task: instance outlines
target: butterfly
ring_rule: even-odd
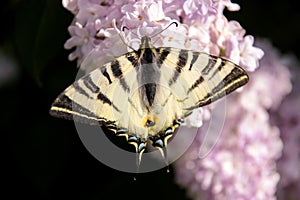
[[[174,132],[196,108],[207,105],[239,88],[247,83],[249,78],[245,70],[232,62],[223,58],[200,52],[168,47],[154,47],[149,36],[142,36],[140,48],[127,53],[102,66],[97,68],[76,81],[57,97],[51,107],[50,114],[57,117],[95,125],[105,126],[115,134],[119,136],[125,136],[128,143],[134,145],[137,155],[137,163],[140,163],[144,151],[145,151],[148,141],[166,157],[166,147]]]

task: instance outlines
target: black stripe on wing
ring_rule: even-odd
[[[50,110],[50,115],[55,117],[78,121],[78,122],[93,125],[100,125],[111,124],[115,123],[113,121],[109,121],[106,119],[102,117],[97,116],[93,113],[87,109],[77,103],[73,101],[67,96],[65,94],[61,94],[54,102]],[[55,109],[57,108],[61,109],[59,110]]]
[[[218,57],[210,55],[209,54],[209,59],[207,64],[203,69],[201,72],[204,76],[205,75],[209,74],[212,69],[214,68],[217,61]]]
[[[110,85],[112,82],[112,81],[109,74],[108,73],[106,68],[104,68],[104,70],[102,72],[103,76],[106,78]]]
[[[126,57],[128,61],[130,61],[131,64],[135,67],[136,67],[138,63],[139,55],[135,52],[132,52],[125,54],[125,58]]]
[[[223,80],[219,82],[219,84],[214,87],[208,94],[198,101],[197,105],[186,108],[186,110],[190,110],[203,106],[207,105],[215,101],[228,94],[229,94],[238,88],[244,85],[248,82],[249,78],[245,71],[242,69],[238,67],[234,67],[227,75]]]
[[[209,78],[208,80],[210,80],[214,78],[216,74],[222,70],[224,68],[228,61],[222,59],[222,60],[219,65],[219,66],[212,67],[215,69],[213,73]]]
[[[180,50],[179,54],[178,55],[178,61],[176,63],[175,71],[172,77],[169,81],[169,85],[170,85],[174,84],[177,80],[184,67],[186,66],[188,58],[188,50],[182,50],[184,49]]]
[[[93,81],[90,75],[86,76],[88,77],[83,78],[83,82],[86,87],[93,93],[97,93],[101,90],[100,89]]]
[[[119,79],[121,85],[124,91],[129,92],[130,92],[129,86],[128,85],[123,76],[123,72],[122,72],[120,64],[118,60],[117,59],[113,61],[112,60],[111,66],[111,70],[112,72],[114,77],[118,79]]]
[[[156,50],[158,57],[157,62],[157,66],[160,68],[163,63],[169,54],[170,53],[170,49],[172,48],[168,47],[165,47],[167,48],[157,48]]]
[[[194,64],[197,60],[199,56],[200,53],[198,52],[193,52],[193,56],[188,70],[190,71],[192,68]]]
[[[188,94],[193,90],[198,87],[198,85],[202,83],[204,80],[204,79],[201,75],[193,84],[188,90],[187,94]]]
[[[99,92],[97,96],[97,99],[103,102],[104,103],[105,103],[111,106],[117,111],[120,113],[121,112],[119,108],[118,110],[118,106],[117,108],[115,104],[113,104],[113,103],[106,95],[101,92]]]
[[[87,98],[91,98],[89,94],[79,85],[79,82],[75,82],[74,81],[73,86],[77,92],[87,97]]]

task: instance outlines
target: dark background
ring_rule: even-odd
[[[22,198],[39,199],[85,199],[89,200],[109,198],[154,199],[186,199],[184,190],[177,186],[174,182],[174,176],[172,172],[167,174],[165,169],[156,172],[139,175],[136,181],[132,180],[135,175],[116,171],[104,165],[98,161],[85,149],[78,136],[73,122],[50,117],[48,113],[51,103],[60,92],[73,82],[77,72],[76,63],[67,60],[69,52],[62,47],[69,36],[67,29],[72,20],[73,15],[63,8],[60,0],[0,0],[0,7],[0,49],[16,60],[19,67],[18,76],[0,88],[1,127],[2,165],[2,196],[8,195],[10,199]],[[283,0],[265,1],[256,0],[246,1],[235,1],[242,7],[239,12],[225,12],[227,17],[239,21],[249,34],[270,39],[274,45],[284,53],[294,53],[299,59],[300,31],[300,13],[296,0],[281,1]]]

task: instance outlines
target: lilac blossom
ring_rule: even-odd
[[[300,75],[300,65],[293,58],[289,57],[285,60],[289,61],[286,63],[291,66],[292,77],[293,83],[293,89],[290,95],[285,98],[283,102],[279,106],[278,110],[272,112],[271,119],[273,123],[278,125],[281,133],[281,137],[284,145],[283,150],[283,154],[277,164],[278,168],[281,178],[279,182],[277,194],[279,200],[292,199],[297,199],[300,195],[300,130],[300,82],[298,78]]]
[[[131,40],[140,39],[136,35],[130,34],[128,32],[147,27],[151,27],[158,32],[174,21],[179,22],[179,28],[170,29],[182,35],[183,39],[178,43],[174,42],[175,46],[188,49],[201,50],[212,54],[219,55],[232,60],[246,68],[248,70],[252,71],[258,67],[258,60],[262,58],[263,53],[260,49],[253,47],[253,37],[245,35],[245,30],[235,21],[227,21],[223,14],[223,10],[226,8],[231,11],[238,11],[240,7],[229,0],[220,0],[216,1],[208,0],[187,1],[177,0],[172,1],[168,0],[134,1],[119,1],[87,0],[63,0],[62,3],[64,7],[74,14],[74,19],[69,29],[71,37],[65,44],[65,48],[70,49],[75,47],[75,51],[70,54],[69,59],[72,60],[77,59],[79,67],[93,49],[101,49],[107,53],[101,55],[105,61],[108,54],[112,56],[123,55],[124,51],[117,52],[114,48],[114,52],[110,51],[113,47],[114,43],[109,41],[114,34],[118,34],[118,30],[110,35],[104,34],[113,28],[112,22],[115,18],[118,29],[124,26],[131,30],[126,32],[126,38],[125,42],[130,43]],[[169,45],[170,37],[162,33],[156,45],[164,46]]]
[[[178,23],[178,27],[171,26],[153,39],[155,46],[167,46],[202,51],[229,59],[251,72],[256,70],[264,53],[260,48],[254,46],[254,37],[246,34],[245,29],[236,21],[229,21],[223,14],[223,10],[236,11],[241,7],[229,0],[197,0],[193,1],[173,0],[128,1],[78,0],[62,0],[63,6],[74,14],[74,19],[69,28],[70,38],[65,44],[66,49],[76,48],[69,56],[70,61],[77,59],[78,65],[87,72],[106,63],[131,50],[128,45],[135,49],[139,47],[140,36],[146,35],[152,36],[164,29],[174,21]],[[226,140],[221,139],[210,154],[203,161],[197,157],[198,148],[201,144],[201,139],[197,138],[188,152],[176,165],[176,172],[177,182],[186,188],[191,197],[195,199],[202,195],[212,199],[246,199],[251,197],[259,199],[273,199],[279,179],[275,161],[281,156],[282,143],[279,137],[279,129],[275,126],[270,125],[268,109],[275,108],[279,105],[283,97],[290,91],[289,74],[282,66],[274,67],[268,66],[268,62],[256,72],[250,75],[252,81],[239,93],[231,95],[228,99],[230,109],[226,116],[227,121],[221,136],[226,138]],[[201,127],[203,120],[209,119],[211,106],[198,109],[186,122],[186,125]],[[276,92],[272,92],[272,82],[277,82],[277,77],[282,83]],[[259,84],[256,80],[267,80],[265,85]],[[261,98],[257,98],[261,93],[266,94]],[[122,31],[122,27],[130,29]]]
[[[284,145],[282,158],[278,161],[278,169],[281,176],[281,179],[279,183],[278,194],[278,199],[282,200],[287,199],[294,199],[300,195],[300,132],[300,100],[299,89],[298,93],[294,92],[286,99],[280,107],[279,111],[277,114],[277,122],[281,131],[281,135]],[[300,85],[295,86],[300,88]]]

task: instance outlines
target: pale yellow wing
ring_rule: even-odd
[[[103,66],[98,68],[76,81],[63,92],[58,97],[51,106],[50,113],[53,116],[91,124],[110,125],[108,124],[119,125],[115,123],[122,118],[123,111],[129,106],[128,97],[130,92],[130,89],[134,87],[136,75],[132,63],[126,58],[135,55],[131,53],[128,53]]]
[[[190,113],[192,109],[206,105],[228,94],[247,83],[249,78],[245,70],[232,62],[222,58],[203,53],[193,51],[170,48],[160,48],[157,50],[160,54],[165,52],[165,58],[161,65],[161,68],[163,76],[162,82],[169,87],[175,97],[181,105],[186,114]]]

